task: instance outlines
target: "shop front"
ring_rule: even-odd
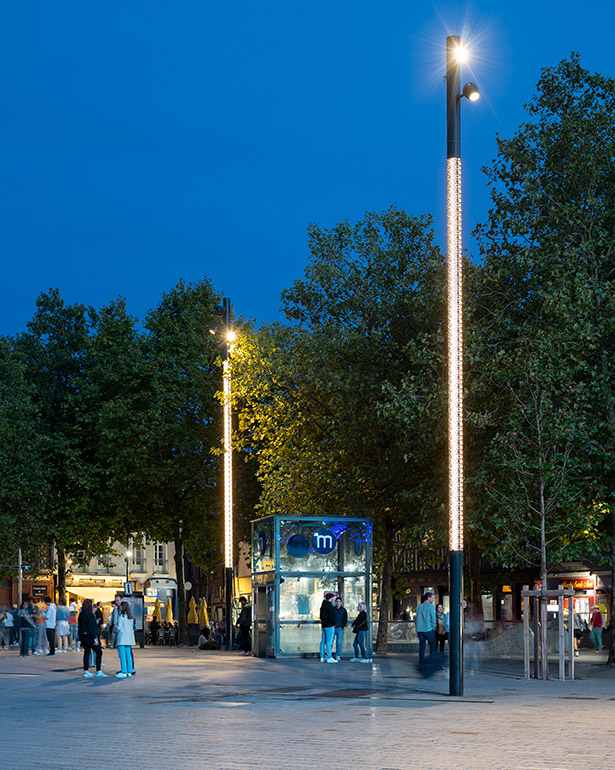
[[[319,611],[326,591],[340,595],[349,617],[349,625],[344,635],[342,655],[352,656],[353,635],[350,624],[358,613],[358,602],[366,603],[368,618],[371,618],[371,595],[372,575],[371,568],[372,530],[371,520],[364,518],[293,517],[273,515],[252,522],[253,651],[258,657],[301,656],[318,656],[321,637]],[[371,634],[368,634],[370,647],[371,656]]]

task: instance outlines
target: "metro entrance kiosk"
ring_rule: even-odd
[[[370,626],[366,641],[366,650],[371,658],[372,650],[371,606],[372,568],[372,524],[369,518],[343,517],[301,517],[274,515],[252,521],[253,651],[257,657],[319,656],[321,633],[319,612],[325,593],[329,591],[339,594],[348,613],[349,623],[344,633],[342,656],[354,657],[351,625],[358,613],[358,602],[365,602]]]

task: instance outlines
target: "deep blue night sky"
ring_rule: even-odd
[[[279,319],[280,292],[302,276],[308,256],[306,228],[313,221],[324,227],[396,204],[412,214],[433,213],[438,243],[445,245],[445,127],[444,46],[446,34],[462,34],[474,54],[463,80],[476,80],[485,98],[462,107],[465,245],[474,248],[469,234],[475,223],[487,217],[488,197],[479,168],[495,156],[495,132],[509,137],[524,118],[522,105],[531,98],[541,67],[554,65],[576,49],[584,66],[613,76],[613,3],[475,1],[469,4],[356,0],[214,4],[196,0],[109,2],[35,0],[4,4],[0,11],[1,104],[0,149],[3,267],[0,309],[0,334],[19,333],[33,314],[37,295],[56,286],[67,301],[100,306],[121,295],[139,319],[181,278],[194,282],[207,275],[217,290],[231,298],[236,313],[265,322]]]

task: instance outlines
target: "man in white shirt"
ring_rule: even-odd
[[[45,626],[46,634],[49,646],[49,650],[47,654],[51,656],[55,655],[55,639],[56,617],[56,605],[49,596],[45,596],[45,601],[48,607],[42,612],[45,619]]]

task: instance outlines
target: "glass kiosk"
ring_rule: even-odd
[[[344,634],[342,655],[353,657],[353,633],[350,625],[358,613],[357,606],[360,601],[366,603],[368,619],[371,619],[372,522],[369,518],[340,517],[302,517],[274,515],[252,521],[253,652],[259,657],[304,656],[319,656],[321,633],[319,611],[326,591],[339,594],[348,613],[349,623]],[[368,656],[372,655],[371,622],[366,641]]]

